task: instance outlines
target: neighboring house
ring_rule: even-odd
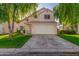
[[[0,24],[0,34],[5,34],[9,33],[8,24],[7,22],[5,23]],[[16,32],[18,27],[18,23],[14,23],[15,28],[14,26],[14,32]]]
[[[14,27],[15,25],[14,32],[16,32],[18,28],[19,31],[20,29],[24,29],[25,30],[25,34],[57,34],[57,23],[54,18],[53,13],[54,15],[54,12],[48,9],[44,8],[41,9],[35,12],[31,15],[27,17],[20,21],[20,23],[16,24],[18,23],[15,23]],[[5,25],[1,25],[0,28],[0,33],[8,33],[8,29],[7,26],[8,28],[7,24],[3,24]]]

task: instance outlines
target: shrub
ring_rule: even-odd
[[[67,30],[63,32],[66,34],[75,34],[77,33],[73,30]]]
[[[64,34],[64,30],[60,30],[62,31],[58,31],[58,35],[63,34]]]
[[[21,31],[19,30],[17,30],[17,33],[21,33]]]
[[[73,30],[62,30],[57,33],[59,34],[75,34],[77,33]]]

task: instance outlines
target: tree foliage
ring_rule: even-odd
[[[1,3],[0,6],[0,21],[1,23],[6,22],[8,22],[9,33],[11,37],[14,29],[14,22],[15,22],[21,19],[35,11],[38,5],[34,3]]]
[[[61,3],[55,7],[54,8],[53,10],[56,12],[54,14],[55,18],[59,19],[60,23],[61,23],[66,26],[71,27],[72,27],[78,24],[79,22],[79,3]]]

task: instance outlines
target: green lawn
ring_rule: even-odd
[[[25,42],[27,42],[31,37],[31,35],[24,35],[15,33],[14,35],[13,33],[13,40],[10,40],[8,36],[9,35],[0,35],[0,48],[19,48],[23,46]]]
[[[67,34],[63,34],[59,36],[63,38],[64,38],[64,39],[69,41],[79,46],[79,35],[76,34],[72,35]]]

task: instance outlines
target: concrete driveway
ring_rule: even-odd
[[[68,51],[66,52],[70,51],[68,52],[73,51],[79,51],[79,47],[78,46],[71,43],[55,35],[33,35],[31,39],[22,47],[22,48],[26,49],[25,48],[30,50],[31,51],[36,51],[34,52],[38,51],[42,51],[40,52],[45,51],[43,52],[48,51],[48,52],[55,51],[61,51],[59,52],[64,51]]]

